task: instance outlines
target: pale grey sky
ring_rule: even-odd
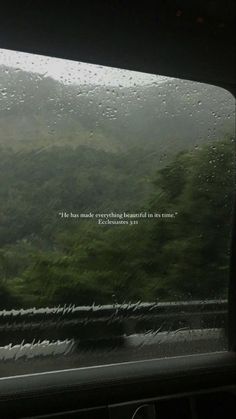
[[[0,49],[0,65],[4,65],[15,69],[19,69],[52,77],[66,84],[98,84],[110,86],[120,86],[125,87],[155,83],[160,84],[171,79],[166,77],[119,69],[84,63],[32,54]]]

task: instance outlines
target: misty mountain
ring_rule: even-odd
[[[135,147],[140,147],[148,152],[157,150],[160,154],[185,148],[191,148],[207,140],[219,139],[226,133],[233,136],[234,124],[233,115],[234,99],[228,92],[215,86],[174,79],[165,82],[148,85],[139,85],[131,87],[108,86],[85,84],[81,85],[71,84],[64,84],[45,75],[30,73],[0,65],[0,145],[15,148],[13,149],[50,147],[52,145],[70,145],[74,147],[78,145],[85,144],[95,148],[113,152],[122,151]]]
[[[114,86],[84,83],[76,84],[67,79],[63,83],[48,76],[0,66],[0,73],[0,275],[0,305],[12,307],[54,306],[60,304],[106,304],[112,301],[145,301],[187,299],[225,298],[228,278],[228,253],[234,195],[235,162],[234,145],[230,138],[234,133],[234,99],[228,92],[213,86],[179,80],[162,78],[151,84],[134,85],[122,88],[114,78]],[[92,219],[70,216],[88,213],[100,214],[103,222],[103,215],[113,213],[122,215],[124,211],[133,214],[144,212],[174,216],[169,218],[150,217],[128,225],[98,224],[96,216]]]

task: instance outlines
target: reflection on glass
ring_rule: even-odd
[[[60,368],[65,368],[227,349],[224,330],[227,308],[227,295],[235,168],[234,139],[234,100],[230,93],[218,87],[182,80],[2,50],[0,54],[0,152],[0,359],[3,364],[3,375]],[[17,360],[17,365],[11,370],[11,360]]]

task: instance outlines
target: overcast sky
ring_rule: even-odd
[[[67,84],[75,83],[78,84],[98,84],[111,86],[111,85],[124,87],[156,83],[162,83],[170,78],[158,76],[131,71],[123,70],[90,64],[81,63],[69,60],[48,57],[32,54],[0,49],[0,65],[4,65],[10,67],[27,71],[41,74],[52,77],[55,79]]]

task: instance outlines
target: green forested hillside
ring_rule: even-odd
[[[64,84],[47,76],[16,69],[0,66],[0,124],[1,128],[0,145],[11,147],[17,150],[66,145],[77,146],[82,144],[109,151],[125,151],[133,147],[141,147],[145,153],[156,150],[159,156],[167,153],[173,155],[175,151],[179,151],[184,148],[189,149],[206,141],[207,137],[212,141],[234,131],[234,120],[231,113],[234,108],[234,99],[226,90],[209,85],[174,79],[165,82],[148,84],[127,87],[86,84]]]
[[[100,304],[112,302],[218,298],[226,297],[229,268],[229,253],[235,183],[235,167],[233,99],[222,89],[179,80],[150,85],[127,87],[92,85],[66,85],[47,77],[1,66],[0,71],[0,125],[0,308],[6,308],[64,304]],[[94,220],[59,217],[62,211],[77,213],[86,212],[145,212],[176,215],[171,218],[139,219],[136,225],[100,225]]]
[[[141,300],[145,301],[183,299],[214,298],[226,296],[228,274],[230,234],[232,221],[232,207],[234,191],[234,145],[229,139],[204,146],[191,152],[180,152],[169,164],[147,176],[147,167],[137,164],[136,158],[132,161],[132,156],[123,156],[80,146],[76,149],[59,147],[36,154],[31,152],[19,153],[2,151],[0,192],[1,206],[1,289],[0,300],[2,305],[16,306],[49,305],[69,303],[81,304],[108,303],[115,299],[120,302]],[[175,219],[139,220],[139,225],[125,226],[99,226],[94,220],[62,219],[57,215],[61,209],[74,212],[95,211],[147,211],[165,213],[177,213]]]

